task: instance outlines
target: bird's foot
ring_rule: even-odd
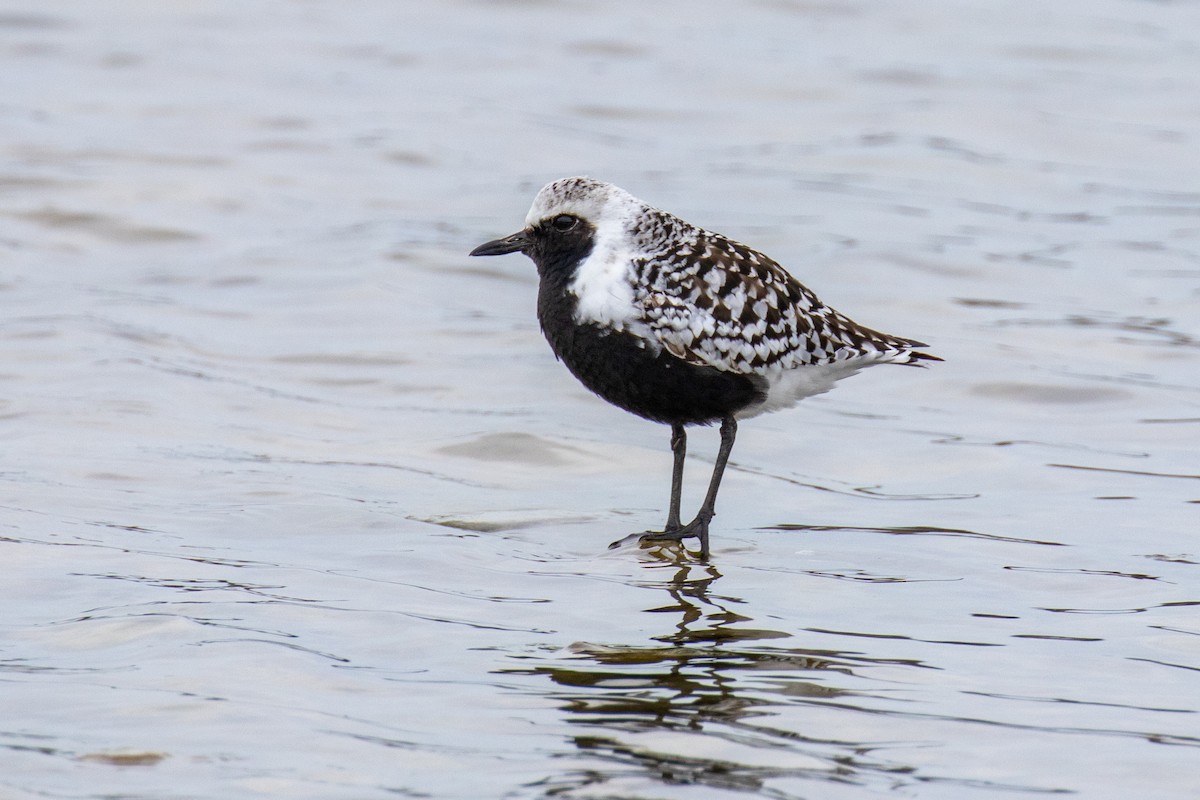
[[[687,524],[676,526],[669,526],[661,531],[646,531],[640,534],[634,534],[611,544],[610,549],[624,544],[630,540],[635,539],[641,543],[680,542],[687,538],[699,538],[701,546],[700,557],[707,559],[709,554],[708,543],[708,529],[709,518],[701,515]]]
[[[660,531],[646,531],[641,534],[639,538],[643,542],[680,541],[697,535],[696,530],[696,521],[685,525],[668,527]]]
[[[631,544],[677,542],[693,534],[685,532],[682,527],[660,531],[645,531],[631,534],[609,544],[609,549],[616,549]]]

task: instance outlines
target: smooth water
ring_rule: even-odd
[[[1186,1],[629,3],[537,2],[7,2],[0,7],[0,599],[0,796],[7,798],[792,798],[1197,797],[1200,769],[1200,5]],[[526,258],[467,259],[474,244],[515,231],[540,184],[579,172],[616,182],[656,205],[766,250],[830,303],[871,327],[924,340],[946,361],[928,370],[875,368],[792,410],[742,424],[705,565],[677,549],[606,545],[663,521],[669,484],[668,432],[592,399],[551,356],[534,320],[535,273]],[[715,430],[693,431],[684,513],[697,505],[716,446]]]

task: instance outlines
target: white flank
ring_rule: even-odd
[[[746,407],[735,415],[739,420],[791,407],[803,399],[829,391],[839,381],[855,374],[864,368],[880,363],[885,363],[887,359],[858,358],[822,364],[811,364],[793,368],[771,367],[758,374],[767,380],[767,395],[764,402]]]

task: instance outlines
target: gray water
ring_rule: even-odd
[[[990,798],[994,797],[1195,798],[1200,790],[1200,5],[1146,1],[613,3],[553,2],[7,2],[0,6],[0,798]],[[515,231],[540,184],[581,172],[615,182],[656,205],[766,250],[831,304],[867,325],[925,341],[946,361],[928,370],[875,368],[796,408],[743,423],[718,509],[710,564],[677,549],[606,545],[663,521],[669,483],[668,432],[591,398],[551,356],[534,319],[535,274],[526,258],[467,259],[474,244]],[[717,444],[715,430],[693,432],[684,513],[697,506]]]

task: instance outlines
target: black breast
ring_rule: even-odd
[[[589,323],[577,324],[573,317],[575,299],[566,290],[543,279],[539,293],[538,314],[542,329],[556,355],[587,388],[605,400],[636,415],[661,423],[707,424],[764,399],[765,386],[763,380],[685,362],[631,334]]]

